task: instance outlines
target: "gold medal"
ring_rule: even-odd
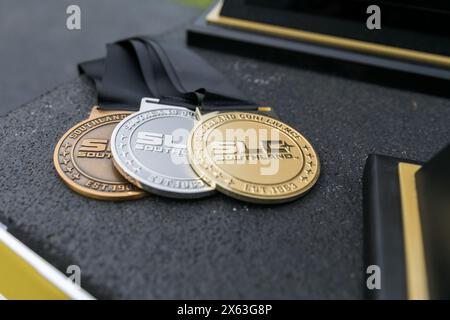
[[[122,177],[116,170],[113,165],[110,147],[110,138],[114,127],[131,113],[126,111],[103,111],[94,106],[88,119],[76,125],[64,134],[56,146],[54,153],[54,165],[59,175],[68,186],[73,190],[85,196],[97,199],[106,200],[122,200],[139,198],[145,196],[145,192],[137,188]]]
[[[222,113],[212,113],[205,116],[199,116],[200,120],[191,133],[188,148],[188,153],[191,165],[198,175],[207,183],[218,190],[230,196],[243,200],[256,203],[278,203],[290,201],[302,195],[314,185],[319,177],[320,167],[318,157],[311,145],[298,131],[278,120],[261,114],[242,112],[224,112]]]

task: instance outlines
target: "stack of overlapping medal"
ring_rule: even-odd
[[[222,111],[206,111],[199,105],[186,106],[186,104],[167,103],[157,98],[143,97],[139,111],[133,112],[94,107],[89,118],[71,128],[59,141],[54,151],[54,163],[58,173],[69,187],[79,193],[91,198],[113,200],[137,199],[152,194],[165,197],[190,199],[209,196],[218,191],[235,198],[256,203],[277,203],[289,201],[299,197],[312,187],[318,179],[320,169],[318,157],[310,143],[294,128],[271,116],[268,107],[255,107],[253,111],[230,107]]]

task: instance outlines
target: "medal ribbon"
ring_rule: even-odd
[[[107,45],[107,55],[105,59],[100,59],[79,64],[79,70],[93,79],[96,85],[98,96],[98,103],[101,109],[116,110],[129,110],[138,111],[142,97],[160,98],[160,103],[185,107],[191,109],[199,107],[207,111],[222,110],[244,110],[253,111],[257,109],[257,105],[244,99],[241,93],[228,82],[223,76],[200,57],[190,50],[164,41],[142,37],[135,37]]]

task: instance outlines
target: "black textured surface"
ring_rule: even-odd
[[[21,108],[0,118],[0,220],[14,228],[21,239],[62,270],[69,264],[78,264],[82,270],[82,284],[97,297],[130,298],[359,298],[363,297],[362,206],[361,177],[367,154],[376,153],[425,161],[450,141],[450,100],[386,88],[327,75],[206,51],[198,51],[254,100],[276,107],[280,117],[303,133],[315,147],[321,159],[322,174],[316,186],[308,195],[290,204],[264,207],[244,203],[219,195],[197,201],[177,201],[156,197],[131,202],[113,203],[91,200],[71,192],[57,176],[52,163],[53,148],[60,136],[74,124],[86,117],[95,101],[92,83],[82,78],[68,82]]]

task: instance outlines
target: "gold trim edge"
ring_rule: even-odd
[[[425,300],[429,299],[428,283],[426,271],[426,267],[419,207],[416,186],[415,174],[422,167],[419,165],[400,162],[398,165],[398,172],[400,188],[402,217],[405,258],[407,290],[408,299],[413,300]]]

